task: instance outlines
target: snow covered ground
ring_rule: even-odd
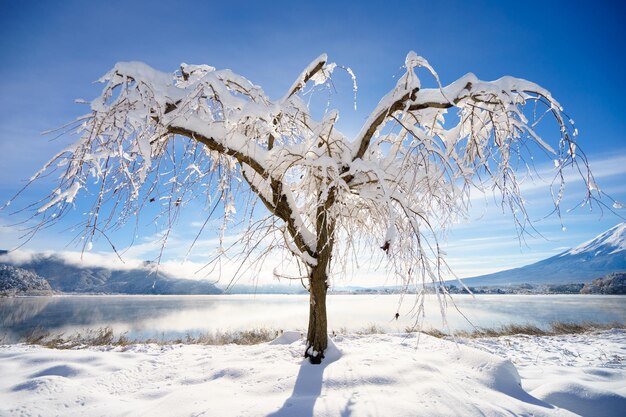
[[[523,336],[462,340],[457,343],[422,335],[416,347],[416,335],[337,336],[331,345],[323,366],[313,366],[302,360],[303,344],[298,333],[288,332],[272,343],[250,346],[156,345],[58,350],[22,345],[0,345],[0,415],[192,416],[553,416],[583,415],[588,416],[622,416],[626,406],[626,330],[613,330],[595,334],[546,337]]]
[[[626,415],[626,330],[613,330],[589,334],[543,337],[517,335],[519,336],[464,340],[463,343],[511,360],[515,365],[522,379],[522,387],[533,396],[556,406],[573,411],[580,415],[597,417]]]

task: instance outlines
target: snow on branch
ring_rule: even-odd
[[[56,219],[73,206],[78,194],[88,189],[96,198],[83,226],[89,241],[100,231],[111,230],[136,217],[145,207],[159,205],[158,216],[168,229],[176,219],[180,208],[202,195],[209,209],[221,200],[226,220],[237,214],[234,208],[237,194],[251,192],[279,222],[256,222],[251,211],[249,225],[263,224],[264,233],[276,232],[285,238],[284,246],[310,268],[329,266],[331,254],[335,265],[344,265],[363,248],[383,254],[401,279],[440,281],[447,271],[437,238],[456,220],[467,213],[471,188],[498,190],[522,230],[527,222],[517,169],[530,162],[534,144],[556,161],[554,203],[557,210],[563,193],[564,168],[574,165],[588,184],[594,183],[585,158],[575,145],[576,131],[561,106],[547,90],[531,82],[511,76],[485,82],[470,73],[443,87],[435,70],[425,59],[410,51],[405,60],[405,72],[373,110],[355,138],[348,138],[337,129],[338,111],[328,111],[320,121],[313,118],[308,104],[302,98],[307,82],[320,87],[331,78],[336,67],[323,53],[306,67],[281,99],[274,101],[248,79],[229,70],[218,70],[211,66],[182,64],[175,73],[160,72],[140,62],[119,63],[99,81],[105,85],[101,95],[91,102],[91,113],[76,121],[77,142],[51,160],[36,177],[54,169],[62,171],[56,188],[37,205],[35,216],[43,216],[45,222]],[[556,122],[558,141],[541,138],[537,130],[538,122],[550,118]],[[437,86],[423,89],[418,73],[425,70]],[[594,198],[592,186],[586,199]],[[242,180],[247,187],[236,186]]]
[[[322,54],[310,63],[294,82],[292,86],[288,90],[287,94],[282,101],[285,101],[291,97],[303,88],[309,80],[313,80],[316,85],[324,83],[331,75],[333,70],[336,66],[335,64],[326,65],[328,59],[326,54]]]

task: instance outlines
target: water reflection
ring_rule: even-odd
[[[125,333],[132,338],[157,338],[170,339],[209,332],[248,329],[260,327],[278,329],[306,329],[309,297],[302,295],[227,295],[223,296],[68,296],[9,298],[0,299],[0,334],[4,335],[4,341],[11,342],[35,328],[41,327],[53,333],[69,334],[89,328],[112,326],[117,334]],[[455,302],[462,314],[449,305],[447,319],[450,328],[469,330],[473,327],[495,327],[507,324],[532,324],[543,327],[556,320],[574,322],[593,321],[603,323],[626,320],[626,296],[595,296],[565,295],[553,296],[481,295],[474,297],[460,295],[455,297]],[[406,297],[400,308],[398,295],[331,295],[328,301],[330,331],[354,331],[373,325],[388,331],[404,331],[415,324],[411,296]],[[425,326],[439,328],[443,326],[438,303],[434,297],[426,300]],[[399,320],[393,319],[397,310],[400,314]]]
[[[4,298],[0,299],[0,324],[3,328],[13,326],[31,320],[40,313],[52,302],[56,299],[49,297],[38,297],[30,299],[20,298]]]

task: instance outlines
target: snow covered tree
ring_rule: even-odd
[[[383,255],[388,269],[407,285],[433,285],[439,296],[445,298],[445,287],[439,285],[449,272],[437,242],[454,221],[468,212],[471,189],[495,190],[521,230],[528,224],[518,176],[532,171],[530,156],[537,153],[549,154],[555,165],[554,204],[558,211],[566,166],[576,167],[587,184],[594,185],[584,155],[576,152],[573,123],[548,91],[534,83],[511,76],[485,82],[470,73],[444,87],[432,66],[423,58],[410,51],[406,58],[401,76],[368,117],[356,137],[349,138],[337,129],[338,111],[326,111],[318,121],[313,116],[305,95],[329,86],[334,72],[341,68],[354,78],[351,70],[327,61],[323,54],[306,67],[283,97],[273,100],[249,80],[229,70],[219,70],[207,65],[183,65],[174,73],[159,72],[140,62],[120,62],[99,81],[105,85],[101,95],[90,103],[91,111],[68,126],[79,139],[48,162],[32,180],[61,169],[58,186],[33,209],[40,221],[34,232],[63,217],[73,205],[81,189],[94,196],[84,224],[85,246],[95,237],[126,223],[148,207],[156,207],[168,230],[182,208],[199,195],[205,195],[208,210],[213,212],[217,203],[223,204],[223,218],[235,217],[235,205],[243,206],[248,220],[238,249],[261,260],[266,252],[258,247],[270,235],[269,249],[284,249],[300,267],[310,293],[310,310],[305,357],[319,364],[327,346],[326,298],[330,272],[335,273],[367,250]],[[554,121],[556,139],[552,146],[540,138],[536,125],[547,118]],[[433,80],[430,88],[423,87],[417,73],[421,70]],[[261,201],[266,210],[264,218],[254,214],[254,201]],[[590,186],[586,199],[592,198],[594,188]]]

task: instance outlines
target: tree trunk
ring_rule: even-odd
[[[307,336],[307,345],[305,353],[305,358],[309,358],[310,362],[314,364],[319,364],[324,357],[324,353],[327,347],[327,339],[328,341],[327,328],[326,295],[328,286],[327,281],[326,262],[322,268],[318,267],[313,268],[310,278],[310,305],[309,320]]]
[[[329,209],[334,201],[334,190],[330,191],[329,196],[324,205],[319,205],[317,209],[317,246],[315,256],[317,264],[311,268],[309,287],[310,297],[310,309],[305,358],[309,358],[310,362],[318,365],[324,357],[324,353],[328,344],[326,302],[326,297],[328,286],[328,276],[334,243],[335,220],[328,217]]]

